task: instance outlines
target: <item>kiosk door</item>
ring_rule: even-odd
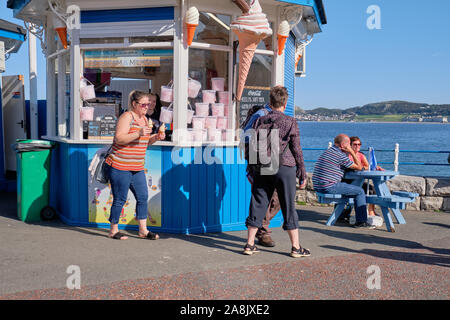
[[[26,139],[26,117],[23,76],[13,75],[15,76],[2,76],[2,101],[3,123],[4,141],[5,163],[5,167],[6,171],[16,171],[16,152],[12,149],[11,145],[16,143],[16,139]]]

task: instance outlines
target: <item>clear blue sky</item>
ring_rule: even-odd
[[[363,105],[367,103],[391,100],[402,100],[435,104],[450,104],[450,1],[446,0],[421,1],[417,0],[323,0],[326,12],[328,23],[307,48],[307,78],[296,78],[295,104],[305,109],[320,107],[335,108],[345,108]],[[7,72],[2,75],[23,74],[28,84],[28,45],[26,41],[22,46],[18,54],[13,54],[6,62]],[[379,5],[381,12],[381,30],[369,30],[365,24],[369,15],[365,12],[370,5]],[[45,99],[45,60],[38,46],[38,99]],[[13,18],[11,10],[6,8],[6,1],[0,1],[0,18],[22,25],[22,21]]]
[[[368,103],[392,100],[401,100],[434,104],[450,104],[450,1],[446,0],[323,0],[328,22],[307,48],[307,78],[296,78],[295,104],[304,109],[311,109],[319,107],[334,108],[346,108],[363,105]],[[370,5],[379,5],[381,12],[381,30],[369,30],[366,26],[366,21],[369,16],[366,11]]]
[[[10,57],[6,62],[6,72],[1,74],[2,76],[9,75],[16,75],[20,74],[24,75],[25,87],[25,95],[26,99],[29,99],[29,70],[28,47],[28,39],[22,45],[18,53],[11,54]],[[37,58],[38,58],[37,62],[38,68],[37,72],[38,80],[38,99],[45,99],[46,95],[46,61],[42,53],[39,40],[37,38],[36,42],[38,54]],[[23,21],[18,19],[13,18],[13,10],[6,8],[6,1],[0,0],[0,18],[19,25],[20,26],[24,27]]]

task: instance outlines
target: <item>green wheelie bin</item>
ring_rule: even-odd
[[[51,150],[54,146],[53,142],[41,140],[15,140],[18,142],[13,145],[17,155],[17,188],[18,218],[25,222],[36,222],[42,219],[49,220],[56,216],[56,211],[49,206],[50,166]]]

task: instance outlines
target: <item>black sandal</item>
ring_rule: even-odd
[[[306,257],[311,255],[309,249],[302,248],[301,245],[299,249],[297,249],[294,247],[292,247],[291,251],[290,256],[295,258],[302,257]]]
[[[150,231],[149,231],[146,236],[142,236],[140,235],[141,238],[146,239],[155,240],[159,239],[159,235]]]
[[[120,232],[115,233],[113,236],[109,236],[109,238],[120,240],[126,240],[121,238],[123,237],[127,237],[128,236]]]

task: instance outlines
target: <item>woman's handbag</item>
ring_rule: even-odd
[[[100,183],[105,184],[109,183],[109,175],[107,171],[108,169],[106,161],[107,157],[111,154],[112,148],[112,144],[108,149],[104,148],[98,151],[91,162],[89,169],[91,173],[91,182],[96,181]]]

